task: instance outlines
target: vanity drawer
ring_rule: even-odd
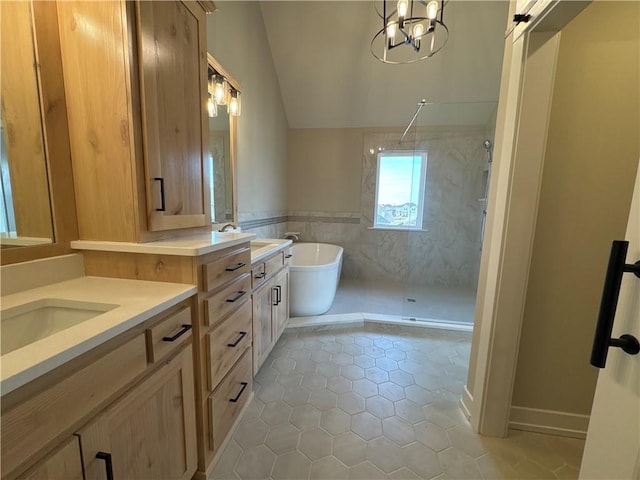
[[[270,258],[265,262],[266,276],[268,277],[272,275],[282,268],[284,264],[283,258],[284,258],[283,252],[278,252],[276,255]]]
[[[224,284],[243,274],[250,272],[251,264],[250,248],[246,248],[236,251],[228,255],[203,265],[203,273],[204,291],[211,291],[219,286]]]
[[[259,286],[266,281],[266,272],[265,263],[259,263],[252,266],[252,289],[256,289]]]
[[[224,321],[206,336],[209,352],[208,371],[209,369],[208,384],[209,390],[213,390],[218,384],[246,349],[251,346],[252,336],[252,313],[251,302],[245,302],[243,306]]]
[[[205,324],[209,326],[215,325],[219,320],[242,304],[245,300],[249,298],[251,293],[251,278],[249,274],[245,274],[231,284],[212,296],[205,300]]]
[[[191,338],[192,319],[190,307],[186,307],[171,315],[170,315],[146,330],[148,361],[152,363],[159,361],[173,351],[187,340]]]
[[[48,374],[51,382],[48,387],[33,395],[28,396],[7,411],[2,410],[1,455],[3,477],[10,476],[13,471],[65,433],[71,434],[73,430],[91,414],[95,413],[127,385],[144,373],[147,368],[147,357],[145,345],[145,335],[141,333],[129,341],[105,354],[101,352],[97,359],[85,367],[73,370],[78,365],[88,361],[87,357],[82,357],[73,365],[67,366],[71,374],[63,367]]]
[[[251,395],[252,389],[252,352],[250,347],[245,352],[241,358],[209,398],[209,435],[210,449],[214,451],[219,448]]]

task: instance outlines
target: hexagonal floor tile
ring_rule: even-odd
[[[295,371],[304,375],[310,373],[315,373],[317,370],[317,364],[313,361],[309,359],[296,360],[296,364],[294,369]]]
[[[285,357],[281,357],[274,359],[272,364],[272,368],[276,370],[281,374],[285,375],[291,373],[295,366],[295,361],[289,358]]]
[[[451,446],[449,439],[445,430],[439,426],[427,421],[424,421],[413,426],[414,432],[417,440],[437,453]]]
[[[353,382],[353,391],[358,394],[365,398],[374,396],[378,394],[378,389],[377,384],[370,380],[366,379],[359,379],[354,381]]]
[[[302,386],[310,390],[321,390],[326,388],[327,382],[327,378],[324,376],[317,373],[311,373],[309,374],[305,374],[302,381]]]
[[[323,349],[324,350],[332,354],[336,354],[342,352],[343,350],[343,345],[334,341],[335,342],[324,342]]]
[[[310,396],[310,391],[302,387],[293,387],[286,390],[282,398],[284,401],[293,407],[303,405],[308,403]]]
[[[380,437],[368,442],[367,449],[367,459],[370,462],[381,470],[386,473],[390,473],[402,467],[401,452],[400,447],[385,437]]]
[[[310,403],[321,411],[326,410],[337,407],[337,394],[329,390],[325,389],[321,390],[312,391],[310,398]]]
[[[332,435],[337,435],[346,432],[350,429],[350,425],[351,417],[341,409],[337,408],[332,408],[334,409],[327,410],[321,413],[320,426],[321,427]]]
[[[364,369],[352,364],[342,366],[341,371],[341,376],[345,377],[350,380],[356,380],[364,377]]]
[[[352,384],[351,380],[341,376],[337,376],[328,379],[327,386],[328,389],[338,394],[346,393],[352,391]]]
[[[372,357],[365,355],[359,355],[354,357],[354,364],[363,368],[370,368],[374,366],[375,366],[375,359]]]
[[[402,448],[402,460],[404,465],[419,476],[421,478],[432,478],[443,472],[436,454],[421,444],[416,442]],[[455,478],[466,478],[464,477],[452,477]]]
[[[354,466],[366,460],[366,451],[367,443],[363,439],[350,431],[335,437],[333,441],[333,447],[332,451],[334,456],[338,458],[341,462],[348,466]]]
[[[365,400],[365,406],[367,411],[371,413],[377,417],[382,419],[393,416],[395,412],[393,403],[387,399],[381,396],[373,396]]]
[[[442,468],[446,474],[453,478],[477,479],[481,479],[482,476],[474,460],[455,447],[451,447],[437,454]],[[538,477],[541,478],[552,478],[553,474],[549,471],[547,472],[552,475]]]
[[[354,360],[354,357],[348,353],[340,352],[341,353],[336,353],[332,355],[332,362],[339,365],[346,365],[353,364]]]
[[[319,426],[321,412],[312,405],[306,404],[293,408],[289,422],[301,430]]]
[[[260,418],[253,418],[247,421],[241,421],[233,435],[233,439],[242,447],[246,449],[257,446],[263,443],[267,434],[269,428]]]
[[[311,466],[311,462],[303,455],[299,452],[295,451],[278,456],[271,476],[276,480],[296,480],[308,478]],[[245,478],[255,478],[255,476],[248,476]]]
[[[375,346],[370,346],[364,347],[364,353],[374,358],[381,358],[385,356],[385,351],[383,348],[373,345]]]
[[[380,384],[379,383],[378,388],[379,394],[384,397],[391,401],[397,401],[405,398],[405,389],[402,387],[392,382],[384,382]]]
[[[286,424],[282,425],[276,426],[270,429],[265,442],[266,445],[277,454],[283,454],[290,451],[296,450],[301,433],[300,431],[290,424]]]
[[[310,479],[343,480],[349,477],[348,468],[341,463],[335,456],[328,456],[316,461],[312,463]]]
[[[418,423],[425,420],[424,413],[421,406],[407,399],[405,399],[395,402],[396,414],[409,422],[413,424]]]
[[[469,427],[456,426],[446,431],[449,438],[451,445],[473,458],[477,458],[487,453],[481,441],[479,436],[474,433]]]
[[[310,359],[311,353],[312,352],[308,349],[303,347],[304,348],[298,348],[291,350],[291,351],[288,355],[289,358],[295,360],[296,362],[299,361],[306,360]]]
[[[400,386],[405,387],[414,383],[413,376],[405,371],[399,370],[396,370],[389,372],[389,377],[392,382]]]
[[[343,352],[349,354],[353,356],[357,356],[362,355],[364,351],[363,347],[354,343],[352,344],[345,344],[343,347]]]
[[[259,399],[265,403],[273,402],[282,399],[285,391],[285,388],[281,385],[275,382],[271,382],[260,386],[256,393],[256,395]]]
[[[317,373],[325,376],[328,378],[336,377],[340,375],[340,370],[341,366],[337,364],[330,362],[322,362],[317,364]]]
[[[266,404],[259,417],[267,424],[271,426],[287,423],[292,411],[292,407],[291,407],[283,401],[271,402],[273,403]]]
[[[384,370],[380,368],[376,367],[372,367],[365,370],[365,377],[368,379],[373,381],[377,383],[381,383],[389,381],[389,377],[388,373]]]
[[[361,335],[356,335],[354,338],[354,343],[361,346],[365,347],[374,345],[373,344],[373,340],[371,338]]]
[[[399,369],[408,373],[413,374],[419,374],[423,372],[424,368],[418,363],[414,361],[410,360],[404,360],[399,362],[398,363]]]
[[[391,359],[387,357],[383,357],[375,360],[376,367],[380,368],[386,371],[390,371],[398,369],[398,363],[394,360]]]
[[[291,373],[285,374],[280,374],[277,379],[277,383],[278,383],[286,388],[290,388],[300,386],[303,378],[302,374],[291,370]]]
[[[385,351],[385,356],[393,360],[398,361],[406,359],[406,356],[405,351],[401,350],[403,349],[398,348],[398,344],[402,342],[394,342],[394,347],[393,349],[389,349]]]
[[[353,392],[347,392],[349,393],[342,394],[338,396],[338,407],[347,413],[352,415],[361,412],[365,411],[365,403],[364,398],[360,396]]]
[[[320,349],[315,349],[317,350],[312,350],[310,359],[317,363],[330,362],[331,360],[331,353]],[[320,345],[323,345],[320,343],[319,341]]]
[[[298,450],[306,455],[309,459],[314,460],[322,458],[331,454],[333,437],[322,429],[317,427],[306,430],[302,433],[298,447]]]
[[[382,427],[380,419],[367,412],[363,412],[352,416],[351,430],[366,440],[370,440],[379,436],[382,434]]]
[[[415,442],[416,438],[411,424],[396,416],[395,416],[384,419],[382,423],[384,435],[388,437],[401,446],[407,445],[413,442]]]
[[[264,445],[262,445],[245,450],[239,458],[236,468],[237,474],[242,478],[269,478],[275,461],[276,461],[276,455]]]
[[[349,478],[356,480],[381,480],[386,478],[385,474],[371,463],[367,461],[353,467],[349,468]]]

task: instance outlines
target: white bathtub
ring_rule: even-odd
[[[319,243],[295,243],[291,249],[292,257],[289,264],[290,268],[290,315],[293,317],[319,315],[329,310],[333,303],[340,277],[343,253],[343,248],[335,245]]]

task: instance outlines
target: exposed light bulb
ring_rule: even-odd
[[[230,115],[235,116],[239,116],[240,114],[240,110],[241,106],[239,97],[240,93],[239,92],[234,90],[231,94],[231,97],[229,103],[229,107],[228,105]]]
[[[210,118],[217,117],[218,113],[217,110],[217,106],[216,104],[211,97],[210,97],[207,102],[207,106],[208,114]]]
[[[408,0],[399,0],[397,4],[397,11],[399,18],[403,19],[405,18],[408,11],[408,8],[409,4]]]
[[[426,8],[427,12],[427,18],[431,20],[433,20],[436,18],[438,10],[438,2],[435,0],[433,0],[428,3]]]
[[[424,33],[424,25],[420,23],[416,23],[413,28],[413,35],[414,39],[419,39]]]
[[[215,102],[219,105],[223,105],[227,104],[227,100],[228,90],[227,82],[225,78],[219,75],[214,78],[214,96]]]
[[[372,156],[375,152],[374,148],[370,148],[369,151],[371,155],[372,153]]]
[[[397,25],[394,23],[389,23],[387,26],[387,35],[388,39],[392,40],[396,37],[395,36],[397,29]]]

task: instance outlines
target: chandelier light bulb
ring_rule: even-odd
[[[387,35],[388,39],[393,40],[395,37],[397,26],[395,23],[389,23],[387,26]]]
[[[408,8],[409,4],[408,0],[399,0],[397,4],[397,8],[398,16],[401,20],[405,18],[408,11]]]
[[[438,10],[438,2],[435,0],[433,0],[428,3],[426,8],[427,12],[427,18],[431,20],[433,20],[436,18]]]
[[[419,39],[424,33],[424,25],[420,23],[416,23],[413,28],[413,35],[414,39]]]

